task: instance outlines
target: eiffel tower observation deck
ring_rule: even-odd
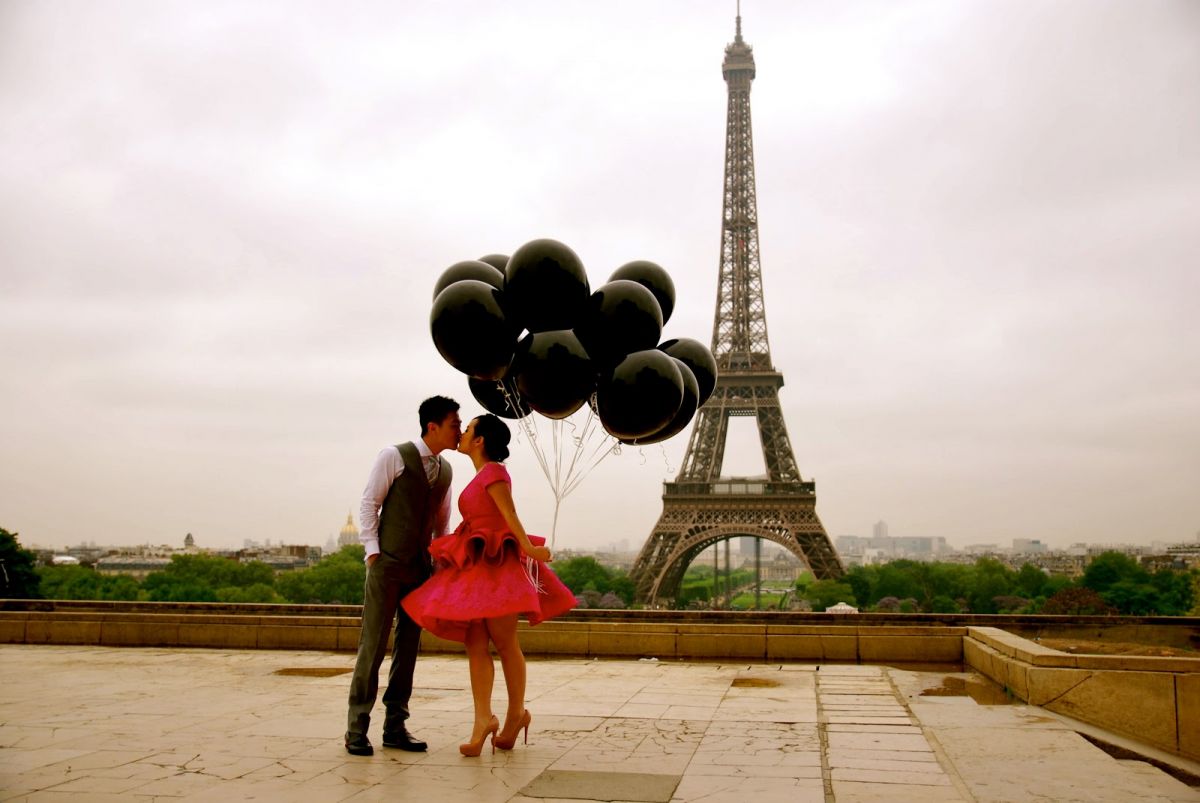
[[[778,394],[785,382],[771,359],[761,272],[750,100],[751,84],[756,72],[752,49],[743,39],[739,12],[734,41],[725,48],[723,73],[728,89],[719,280],[712,343],[719,371],[715,392],[699,411],[678,478],[664,484],[663,513],[633,566],[632,575],[640,602],[654,606],[672,604],[686,569],[700,553],[724,540],[727,569],[730,539],[750,536],[780,544],[801,560],[820,579],[842,576],[844,569],[815,510],[815,483],[801,478],[786,429]],[[766,472],[766,477],[731,478],[721,476],[730,417],[754,417],[758,430]]]

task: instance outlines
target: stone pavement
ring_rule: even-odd
[[[432,746],[425,755],[379,748],[378,719],[371,734],[378,750],[372,758],[349,757],[340,745],[352,655],[340,653],[5,645],[0,648],[0,799],[41,801],[254,800],[309,801],[452,801],[534,803],[568,799],[758,803],[824,801],[1198,801],[1198,792],[1144,762],[1115,759],[1083,739],[1062,719],[1030,706],[978,704],[967,696],[922,696],[922,692],[978,683],[974,676],[857,665],[771,665],[575,660],[530,661],[528,700],[533,719],[529,744],[468,760],[456,748],[469,731],[470,709],[466,664],[460,656],[420,658],[411,729]]]

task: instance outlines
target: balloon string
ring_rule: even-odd
[[[552,455],[546,452],[536,416],[528,414],[518,419],[554,496],[555,503],[549,542],[552,550],[556,542],[557,524],[562,503],[608,455],[621,453],[620,442],[605,433],[593,447],[597,432],[603,432],[595,413],[594,399],[589,399],[588,411],[581,427],[571,419],[551,420],[549,436]],[[522,410],[519,392],[500,381],[497,385],[510,409],[518,413]],[[572,446],[570,456],[563,455],[569,439]],[[572,430],[569,436],[563,432],[564,425]]]

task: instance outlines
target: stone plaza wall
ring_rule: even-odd
[[[1047,648],[1018,634],[1031,633],[1057,637],[1123,641],[1195,648],[1200,642],[1200,620],[1159,617],[1029,617],[875,614],[840,615],[751,612],[579,611],[535,627],[520,624],[522,648],[531,656],[770,662],[872,663],[898,665],[965,665],[992,679],[1016,698],[1200,761],[1200,659],[1069,654]],[[120,647],[170,647],[354,651],[359,641],[360,606],[281,606],[208,603],[122,603],[0,600],[0,644],[73,644]],[[462,645],[423,633],[421,648],[426,653],[461,653]]]
[[[1020,700],[1105,728],[1195,760],[1200,760],[1200,658],[1070,654],[1049,648],[1009,632],[991,627],[969,627],[964,643],[965,664],[998,683]]]

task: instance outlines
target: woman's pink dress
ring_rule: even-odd
[[[429,549],[435,561],[435,573],[430,579],[403,599],[402,605],[414,621],[441,638],[461,642],[465,641],[468,623],[473,620],[516,614],[524,615],[532,626],[571,610],[577,603],[573,594],[544,563],[526,557],[486,488],[495,482],[512,483],[504,465],[488,462],[460,494],[459,509],[464,521],[453,534],[434,539]],[[531,534],[528,539],[535,545],[544,545],[545,539]]]

